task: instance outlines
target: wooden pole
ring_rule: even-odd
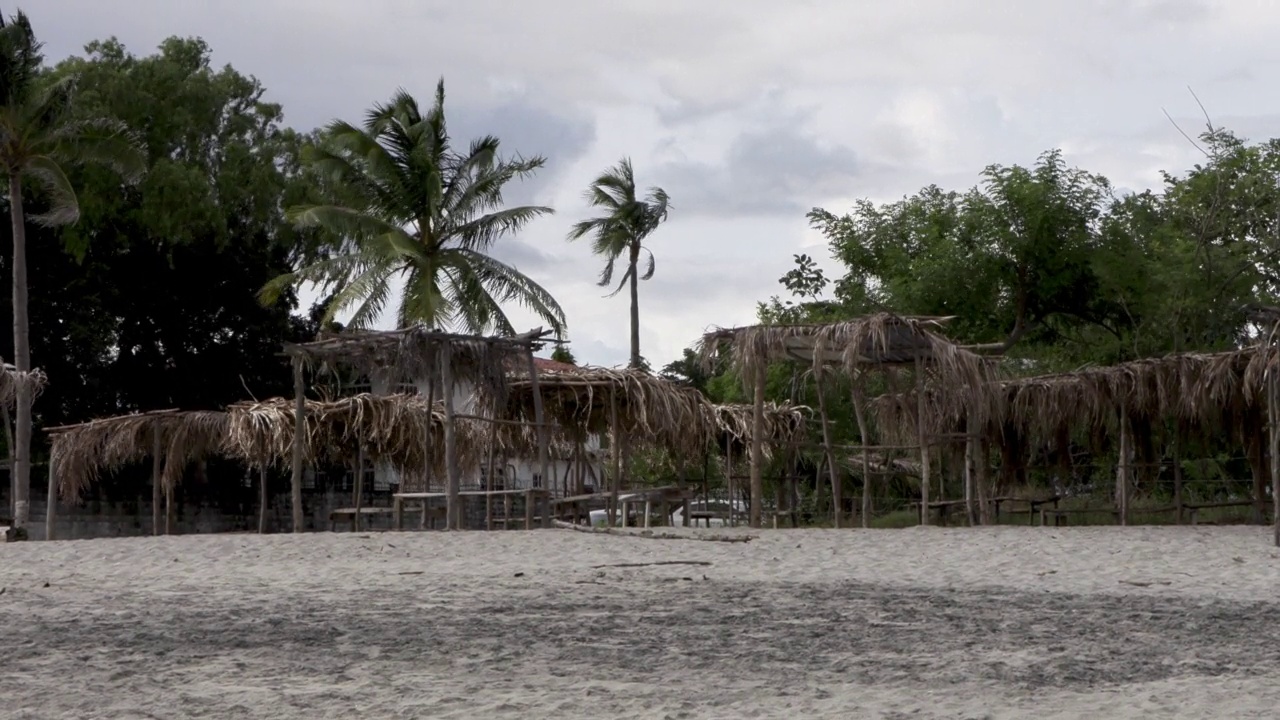
[[[763,450],[762,446],[764,430],[763,425],[765,378],[766,367],[761,363],[757,368],[754,380],[754,402],[753,407],[750,464],[750,528],[761,528],[763,485]]]
[[[727,522],[731,527],[736,526],[736,500],[732,456],[732,445],[731,438],[726,435],[725,446],[725,462],[726,484],[725,490],[728,502],[728,515]]]
[[[446,489],[446,529],[461,529],[460,484],[460,471],[458,465],[454,419],[454,392],[451,343],[446,341],[441,343],[438,355],[441,380],[441,392],[444,405],[444,439],[447,482]]]
[[[162,492],[162,440],[158,429],[153,429],[153,449],[152,456],[153,460],[152,475],[152,504],[153,536],[159,536],[161,532]]]
[[[1276,374],[1277,367],[1273,366],[1267,371],[1269,430],[1270,468],[1273,508],[1273,539],[1275,546],[1280,547],[1280,385],[1277,381]]]
[[[164,488],[165,502],[165,535],[171,535],[174,515],[172,497],[173,499],[173,489],[170,485],[166,483]]]
[[[861,461],[863,477],[863,485],[861,503],[861,524],[863,528],[870,528],[872,485],[869,452],[866,446],[871,443],[868,425],[866,421],[862,393],[863,374],[860,373],[851,386],[851,399],[860,436],[861,449]]]
[[[543,397],[540,391],[540,381],[531,345],[527,353],[527,359],[530,376],[530,387],[533,397],[535,420],[537,427],[538,456],[540,477],[543,489],[551,490],[554,480],[549,471],[549,435],[545,420]]]
[[[984,525],[992,524],[991,503],[988,490],[989,486],[988,475],[990,450],[988,442],[984,439],[975,439],[975,448],[977,452],[977,460],[975,468],[975,482],[979,504],[979,514],[980,522]],[[998,522],[998,516],[994,519]]]
[[[1184,522],[1183,469],[1181,463],[1181,439],[1182,423],[1180,419],[1174,422],[1174,430],[1171,441],[1174,487],[1174,500],[1176,508],[1176,523],[1180,525]]]
[[[306,426],[306,415],[304,373],[303,363],[300,356],[294,355],[293,366],[295,401],[295,425],[292,449],[291,488],[291,496],[293,532],[300,533],[304,531],[304,519],[302,499],[302,482],[304,449]]]
[[[434,459],[428,456],[428,461],[424,463],[422,482],[423,482],[422,491],[431,493],[432,467]],[[432,377],[428,380],[427,387],[427,405],[429,413],[433,416],[436,385],[436,378]],[[429,423],[424,440],[425,445],[428,449],[432,447],[432,430],[431,423]],[[426,505],[426,501],[424,499],[424,509]]]
[[[263,534],[267,533],[268,517],[269,496],[268,489],[268,476],[267,465],[264,461],[259,467],[260,502],[259,525],[258,530],[259,534]]]
[[[56,520],[57,492],[55,471],[56,459],[55,454],[51,453],[49,460],[48,477],[48,489],[46,513],[46,527],[45,540],[56,540]]]
[[[611,387],[610,392],[610,428],[611,432],[610,449],[612,469],[611,488],[612,496],[608,503],[608,518],[609,526],[612,527],[617,523],[618,501],[621,491],[621,429],[618,422],[618,413],[616,387]]]
[[[926,436],[926,422],[925,413],[926,407],[924,369],[923,363],[920,357],[915,357],[917,408],[917,430],[921,456],[921,490],[920,521],[922,525],[929,525],[931,520],[928,504],[930,497],[930,448]]]
[[[975,494],[977,442],[977,437],[967,431],[969,423],[965,423],[968,436],[965,441],[964,472],[964,495],[967,519],[970,526],[979,525],[979,519],[975,511]]]
[[[495,460],[498,424],[490,422],[487,453],[485,489],[487,493],[485,497],[486,530],[493,531],[493,497],[491,493],[494,488]],[[492,409],[493,417],[497,417],[497,400],[495,399]]]
[[[361,514],[363,498],[364,458],[363,444],[359,444],[357,450],[357,455],[355,463],[355,472],[353,478],[353,504],[355,511],[353,522],[353,526],[356,531],[363,530],[363,524]]]
[[[842,525],[842,483],[839,477],[831,447],[830,428],[830,422],[826,411],[825,394],[822,382],[823,368],[819,366],[814,369],[815,390],[817,395],[822,433],[823,449],[828,468],[829,479],[832,495],[833,524],[838,530]],[[753,416],[753,431],[755,426]],[[753,469],[753,484],[755,476]],[[753,453],[755,448],[753,439]]]
[[[1129,467],[1129,459],[1131,440],[1127,409],[1127,403],[1122,401],[1118,419],[1119,423],[1119,454],[1117,468],[1116,491],[1116,502],[1120,524],[1123,526],[1128,524]]]

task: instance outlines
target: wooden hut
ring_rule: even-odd
[[[511,337],[481,337],[445,333],[419,326],[392,331],[345,331],[307,343],[286,345],[284,351],[293,361],[296,415],[305,415],[305,370],[335,370],[340,366],[351,368],[368,377],[395,384],[429,377],[428,406],[434,406],[433,394],[438,384],[444,406],[443,438],[446,473],[447,526],[458,530],[462,525],[462,509],[459,495],[461,466],[458,454],[455,390],[457,381],[465,381],[479,394],[492,398],[504,398],[507,387],[507,370],[513,361],[523,361],[530,369],[531,383],[537,384],[533,353],[545,343],[551,332],[540,328]],[[292,451],[292,489],[295,531],[300,531],[302,524],[301,492],[305,439],[301,423],[296,423]],[[534,419],[539,438],[539,460],[546,477],[548,432],[539,406]],[[495,414],[470,418],[497,423]]]

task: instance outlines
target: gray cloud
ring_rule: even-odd
[[[673,161],[654,168],[654,177],[672,196],[673,208],[682,213],[705,215],[752,215],[803,214],[816,199],[848,186],[858,175],[862,165],[855,151],[841,145],[821,142],[818,138],[790,128],[778,127],[774,129],[743,132],[731,144],[721,164],[691,161]]]

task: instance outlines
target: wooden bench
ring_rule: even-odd
[[[390,507],[364,507],[360,508],[339,508],[331,510],[329,517],[331,531],[335,531],[337,522],[349,519],[352,532],[357,529],[357,518],[371,517],[383,515],[392,516],[395,510]]]
[[[1200,510],[1235,507],[1254,507],[1254,501],[1250,500],[1241,500],[1239,501],[1229,501],[1210,503],[1183,504],[1182,506],[1188,513],[1190,524],[1194,525],[1198,525],[1198,514]]]
[[[704,522],[705,526],[709,528],[711,519],[716,519],[724,521],[727,526],[729,519],[729,513],[723,512],[700,510],[695,510],[688,513],[692,527],[697,527],[700,520]]]

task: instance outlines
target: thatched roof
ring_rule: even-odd
[[[171,488],[176,484],[191,461],[225,450],[228,416],[223,412],[162,410],[95,420],[77,425],[51,428],[53,468],[59,495],[65,498],[75,497],[87,489],[103,471],[111,472],[129,464],[138,462],[152,455],[158,437],[165,461],[162,470],[162,483]]]
[[[581,439],[593,434],[611,433],[611,403],[616,400],[620,428],[632,441],[680,452],[701,452],[716,430],[710,404],[696,390],[639,370],[580,367],[572,371],[538,372],[538,382],[546,418],[557,425],[568,437]],[[535,420],[533,384],[525,372],[524,377],[513,375],[509,382],[507,399],[499,404],[499,417],[529,423]],[[489,398],[481,401],[481,407],[488,407]]]
[[[944,370],[947,375],[968,382],[979,382],[984,376],[985,361],[979,356],[961,348],[943,336],[941,330],[950,317],[904,317],[889,313],[878,313],[852,320],[828,324],[780,325],[760,325],[716,330],[706,333],[701,342],[700,352],[704,360],[726,359],[748,376],[760,367],[779,360],[796,360],[818,366],[840,366],[851,372],[869,365],[912,365],[918,359]]]
[[[349,330],[324,336],[313,342],[284,345],[284,353],[302,360],[309,366],[322,370],[333,370],[341,366],[349,367],[369,377],[383,377],[393,382],[409,381],[438,376],[441,353],[448,350],[455,382],[468,382],[477,387],[499,392],[504,388],[508,362],[542,346],[551,332],[538,328],[519,335],[507,337],[478,337],[440,332],[418,327],[388,331]]]
[[[765,404],[762,420],[764,429],[762,447],[768,457],[777,446],[791,447],[803,442],[807,434],[807,421],[812,414],[811,408],[770,402]],[[717,445],[722,448],[727,440],[731,449],[748,447],[752,436],[754,408],[749,404],[718,404],[711,407],[716,421],[719,437]]]
[[[15,405],[18,388],[24,384],[30,387],[32,400],[36,399],[47,384],[47,376],[42,370],[38,368],[25,372],[19,372],[14,365],[5,362],[0,369],[0,403],[11,408]]]

